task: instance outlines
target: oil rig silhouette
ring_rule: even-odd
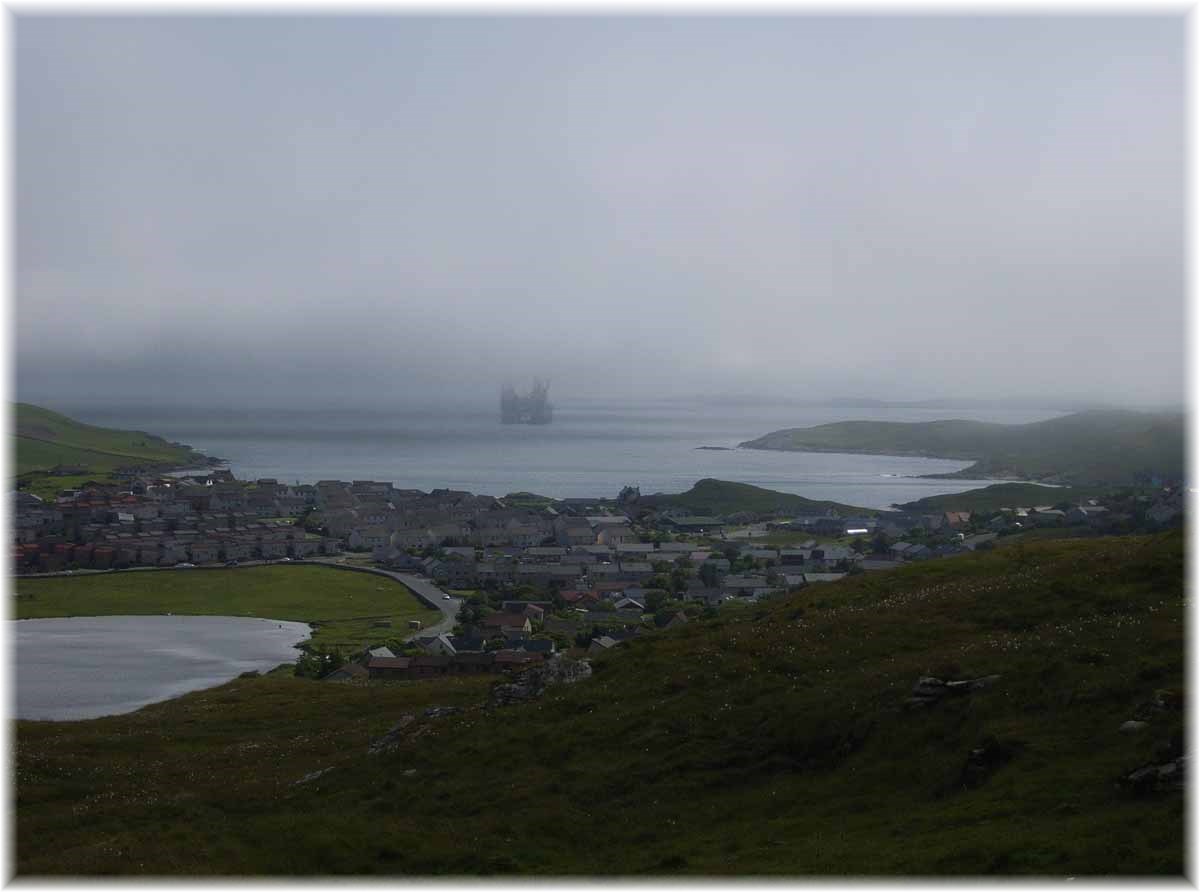
[[[512,385],[505,385],[502,389],[500,398],[501,422],[507,424],[548,424],[552,421],[553,407],[548,400],[549,381],[544,379],[534,379],[532,390],[526,395],[518,394]]]

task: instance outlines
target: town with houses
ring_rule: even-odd
[[[1183,497],[1179,487],[1164,488],[1157,497],[1091,499],[1072,505],[1011,507],[989,512],[908,513],[895,511],[853,517],[756,515],[698,516],[676,507],[648,508],[632,486],[615,499],[526,500],[519,497],[500,498],[447,489],[422,492],[373,481],[334,481],[289,485],[273,479],[239,481],[227,470],[172,476],[132,476],[124,483],[61,491],[52,501],[15,491],[13,566],[19,575],[106,571],[140,567],[179,568],[236,566],[246,562],[355,561],[360,566],[426,580],[459,606],[452,627],[423,634],[418,621],[404,640],[383,640],[357,654],[333,654],[329,680],[420,678],[447,674],[520,670],[562,651],[580,655],[611,650],[632,637],[684,624],[693,619],[841,578],[992,547],[1003,536],[1037,527],[1081,527],[1106,532],[1161,528],[1182,521]],[[417,593],[430,607],[446,608]]]

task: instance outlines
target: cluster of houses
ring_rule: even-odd
[[[224,471],[197,478],[135,478],[124,487],[98,484],[61,492],[52,502],[22,490],[13,493],[14,542],[13,565],[18,572],[51,572],[74,568],[104,569],[131,566],[161,566],[304,557],[341,552],[341,544],[335,538],[310,534],[292,521],[302,500],[304,487],[287,487],[267,478],[251,484],[235,481]]]
[[[536,650],[510,649],[487,651],[482,648],[455,650],[447,636],[438,636],[443,639],[448,652],[413,655],[397,655],[387,647],[370,648],[359,660],[348,663],[326,676],[323,680],[344,681],[362,678],[401,680],[413,680],[451,675],[518,672],[543,662],[547,654]]]
[[[370,647],[359,658],[326,676],[326,680],[341,681],[359,678],[412,680],[446,675],[520,672],[560,652],[559,641],[577,637],[579,630],[587,627],[587,618],[565,619],[551,615],[559,603],[549,601],[505,601],[500,610],[466,626],[461,635],[442,634],[416,638],[407,643],[409,648],[420,652],[400,654],[385,646]],[[602,652],[649,629],[640,604],[637,609],[621,608],[613,614],[605,613],[597,620],[605,627],[593,637],[586,649],[588,653]],[[681,610],[652,625],[661,628],[674,628],[689,621]],[[563,649],[578,656],[583,649],[570,642]]]

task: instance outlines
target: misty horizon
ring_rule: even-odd
[[[39,403],[128,400],[179,405],[495,405],[501,384],[549,377],[552,401],[677,399],[795,401],[1007,400],[1156,407],[1184,402],[1184,17],[1059,17],[356,17],[20,17],[16,18],[16,397]]]

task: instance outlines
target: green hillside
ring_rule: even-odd
[[[1165,765],[1184,751],[1183,537],[1170,535],[1031,543],[844,579],[781,600],[634,640],[595,660],[593,677],[523,705],[483,709],[485,678],[345,686],[275,676],[239,681],[120,717],[73,723],[15,723],[17,874],[307,874],[776,875],[780,876],[1183,875],[1184,794],[1167,780],[1131,787],[1120,780],[1145,764]],[[914,683],[929,674],[948,681],[999,675],[977,690],[913,705]],[[368,744],[407,714],[416,715],[390,754],[368,755]],[[457,716],[422,717],[430,704],[466,707]],[[1136,719],[1146,724],[1127,734],[1121,724]]]
[[[1181,478],[1184,470],[1184,416],[1180,413],[1147,413],[1098,409],[1020,426],[959,420],[910,423],[853,421],[777,431],[741,444],[745,448],[927,456],[974,461],[973,466],[949,476],[969,477],[984,476],[1014,477],[1089,485],[1128,485],[1148,475]]]
[[[699,481],[687,492],[678,494],[656,494],[642,497],[637,505],[660,509],[668,507],[680,507],[701,515],[723,515],[742,512],[792,514],[823,514],[830,509],[843,516],[858,515],[875,515],[877,511],[829,501],[808,499],[797,495],[782,493],[752,485],[706,478]]]
[[[1095,496],[1104,490],[1099,487],[1085,487],[1065,486],[1051,487],[1027,483],[1002,483],[963,492],[931,496],[896,506],[904,511],[923,512],[962,511],[979,512],[993,511],[1006,507],[1027,507],[1076,501]]]
[[[13,444],[16,474],[32,492],[44,491],[52,492],[88,478],[105,479],[117,469],[135,467],[173,468],[205,464],[206,457],[188,447],[171,443],[163,438],[142,432],[113,429],[84,424],[47,409],[26,403],[16,403],[13,420]],[[48,473],[61,468],[81,469],[84,473],[72,475],[70,483]]]

